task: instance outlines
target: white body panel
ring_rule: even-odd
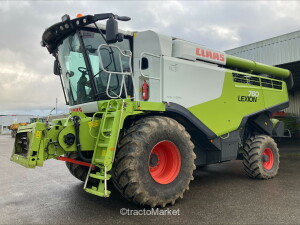
[[[137,32],[134,38],[134,76],[136,87],[136,91],[135,100],[139,101],[143,101],[141,88],[144,80],[149,84],[149,102],[172,102],[177,103],[187,108],[196,105],[221,97],[225,75],[225,69],[218,67],[218,65],[226,63],[225,53],[217,51],[189,42],[158,34],[152,31]],[[141,58],[148,58],[149,69],[140,70]],[[142,53],[148,53],[153,55],[148,55]]]
[[[133,66],[135,86],[135,101],[143,101],[142,96],[141,88],[145,80],[148,83],[150,88],[149,91],[149,102],[162,102],[161,81],[162,83],[161,76],[162,76],[161,71],[162,67],[161,62],[161,55],[172,56],[172,37],[163,35],[157,33],[153,31],[145,31],[143,32],[137,32],[133,40],[134,44],[133,45]],[[148,69],[142,70],[141,74],[140,65],[141,57],[148,59],[148,63],[149,65]],[[149,53],[156,56],[147,55],[142,53]],[[155,79],[148,78],[150,77],[155,78]]]
[[[76,112],[93,113],[97,112],[99,111],[98,106],[98,102],[96,101],[94,102],[92,102],[80,104],[74,106],[70,106],[69,109],[70,112],[74,111]]]
[[[216,65],[212,65],[205,63],[197,62],[193,62],[189,61],[165,56],[163,59],[163,101],[168,102],[172,102],[177,103],[187,108],[196,105],[221,97],[224,82],[225,74],[225,69],[217,67]]]
[[[197,60],[201,60],[209,62],[216,63],[221,65],[225,65],[226,63],[226,55],[224,52],[213,50],[209,48],[196,44],[192,43],[182,40],[173,40],[172,56],[178,58],[186,59],[194,61]]]

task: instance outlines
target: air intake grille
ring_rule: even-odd
[[[262,87],[271,88],[279,90],[282,90],[282,81],[279,81],[266,78],[262,78],[243,74],[233,73],[233,79],[235,83],[240,83],[245,84]]]

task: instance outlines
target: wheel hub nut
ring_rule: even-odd
[[[268,155],[263,155],[263,162],[268,162],[269,160],[269,159]]]
[[[156,167],[158,163],[159,159],[158,161],[158,156],[155,154],[151,154],[150,159],[150,167]]]

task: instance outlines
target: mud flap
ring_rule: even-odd
[[[13,152],[10,160],[27,168],[34,168],[37,166],[43,166],[44,158],[44,131],[46,128],[45,124],[41,122],[36,122],[38,123],[29,124],[25,126],[20,126],[16,135]]]

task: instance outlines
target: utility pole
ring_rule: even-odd
[[[57,110],[58,98],[56,98],[56,116],[57,114]]]

